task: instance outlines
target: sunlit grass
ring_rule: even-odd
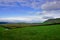
[[[60,40],[60,25],[51,25],[49,26],[42,26],[30,27],[19,28],[13,29],[5,30],[5,28],[0,27],[0,40]]]

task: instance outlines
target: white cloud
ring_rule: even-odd
[[[40,9],[41,3],[42,3],[41,0],[0,0],[0,6],[11,6],[15,7],[16,6],[20,6],[24,7],[24,6],[36,9]]]
[[[36,2],[36,0],[0,0],[0,6],[19,6],[20,5],[24,7],[24,6],[31,7],[31,8],[40,9],[40,6],[43,9],[43,12],[40,12],[38,11],[38,12],[30,12],[32,14],[34,13],[35,16],[29,16],[29,17],[10,17],[10,18],[0,18],[0,22],[2,20],[4,21],[4,20],[8,20],[8,21],[20,20],[20,21],[26,21],[26,22],[36,22],[36,21],[40,21],[41,22],[41,21],[44,21],[47,20],[48,18],[60,18],[60,1],[54,0],[50,2],[47,0],[46,1],[48,1],[48,2],[45,3],[43,4],[41,2],[40,0],[38,0],[39,2]],[[17,3],[16,2],[18,2],[19,5],[17,5]],[[43,5],[41,6],[41,5]],[[44,17],[46,17],[44,18]],[[56,9],[57,9],[57,10]],[[46,19],[45,19],[46,18]]]
[[[44,10],[56,10],[60,9],[60,1],[55,1],[57,0],[50,2],[45,2],[47,3],[43,4],[41,8]]]
[[[18,21],[23,22],[42,22],[48,19],[43,19],[42,17],[38,16],[29,16],[27,17],[12,17],[4,18],[0,18],[0,21],[5,21],[14,22]]]
[[[43,15],[42,16],[46,18],[47,16],[47,19],[52,18],[60,18],[60,10],[55,10],[53,11],[43,11],[42,13]]]
[[[31,19],[22,17],[11,17],[9,18],[0,18],[0,20],[9,20],[7,21],[16,20],[20,20],[25,21],[23,20],[28,21],[32,20]]]
[[[46,0],[46,3],[42,4],[41,8],[42,8],[43,10],[42,15],[43,13],[43,18],[49,19],[50,18],[60,18],[60,0]]]

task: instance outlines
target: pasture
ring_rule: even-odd
[[[32,26],[30,27],[18,28],[11,29],[5,30],[8,29],[1,26],[0,27],[0,40],[60,40],[60,24],[56,24],[58,25],[54,25],[44,26]]]

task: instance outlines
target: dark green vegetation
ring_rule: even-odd
[[[57,19],[50,19],[44,22],[43,24],[49,24],[60,23],[60,18],[55,18]]]
[[[52,25],[48,26],[42,26],[30,27],[19,28],[6,30],[6,28],[0,27],[0,40],[60,40],[60,25]]]
[[[43,23],[37,23],[39,24],[35,23],[30,23],[32,24],[28,23],[24,23],[10,24],[1,24],[0,27],[0,40],[60,40],[60,19],[50,19],[48,20]]]

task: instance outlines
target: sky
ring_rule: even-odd
[[[0,21],[7,21],[14,22],[18,21],[25,22],[42,22],[48,19],[56,18],[60,18],[60,0],[0,0]]]

